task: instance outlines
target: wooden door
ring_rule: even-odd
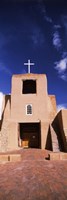
[[[29,147],[33,148],[37,148],[38,146],[39,141],[38,138],[38,133],[37,132],[33,132],[31,133],[30,133],[29,146]]]
[[[37,148],[39,143],[38,137],[38,133],[36,132],[24,132],[23,134],[22,143],[21,141],[21,145],[24,149],[24,147],[27,148]]]

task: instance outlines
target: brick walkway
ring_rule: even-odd
[[[21,150],[17,152],[20,152],[22,155],[22,160],[21,162],[13,163],[0,164],[0,200],[67,200],[67,161],[51,161],[45,160],[45,157],[47,157],[47,153],[45,150],[29,149],[27,150]]]

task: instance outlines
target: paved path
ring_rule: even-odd
[[[0,164],[0,200],[67,200],[67,161],[53,161],[45,160],[45,157],[47,157],[47,153],[45,150],[29,149],[27,150],[17,151],[20,152],[22,155],[22,160],[21,162],[13,163]]]

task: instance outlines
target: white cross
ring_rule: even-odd
[[[24,65],[28,65],[28,73],[30,73],[30,69],[31,65],[34,65],[34,63],[31,63],[30,60],[29,58],[28,63],[24,63]]]

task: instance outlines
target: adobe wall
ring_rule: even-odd
[[[56,103],[55,96],[53,95],[49,95],[48,97],[47,88],[47,80],[45,75],[30,74],[26,74],[24,75],[16,75],[12,77],[12,86],[11,97],[10,95],[6,95],[4,96],[3,111],[3,117],[1,121],[0,142],[0,150],[3,151],[11,150],[19,148],[18,147],[18,123],[31,122],[40,122],[41,126],[41,147],[43,150],[46,146],[46,140],[48,132],[49,126],[50,121],[54,118],[56,111]],[[35,94],[22,94],[22,80],[27,80],[29,79],[36,80],[37,86],[37,93]],[[26,104],[32,104],[33,108],[33,115],[26,115]]]
[[[4,95],[3,100],[3,108],[2,119],[0,121],[0,151],[2,152],[10,150],[17,149],[18,147],[18,124],[13,121],[11,121],[11,96],[9,95]]]
[[[55,117],[57,112],[56,102],[56,98],[55,95],[48,95],[48,117],[50,122],[50,124]]]
[[[64,110],[61,110],[62,119],[63,123],[63,128],[67,128],[67,109],[62,109]]]
[[[67,110],[62,110],[58,112],[52,123],[52,125],[54,129],[58,135],[60,140],[59,143],[60,141],[62,146],[63,144],[63,148],[66,152],[67,150],[67,145],[66,141],[67,137],[67,123],[66,125],[67,117],[66,119],[67,115]]]
[[[63,109],[61,112],[62,118],[62,124],[65,135],[66,139],[67,142],[67,109]]]
[[[10,119],[10,103],[11,105],[10,95],[4,95],[3,100],[3,108],[2,119],[0,121],[0,151],[7,151],[8,149],[8,130],[9,120],[7,119]]]
[[[41,122],[41,149],[45,149],[46,148],[46,144],[47,138],[49,127],[49,123],[47,122]]]
[[[8,142],[8,147],[7,145],[8,150],[13,150],[18,149],[18,123],[17,123],[10,121],[9,120],[8,128],[7,128]]]
[[[47,83],[46,76],[44,75],[30,74],[26,74],[24,75],[16,75],[12,77],[12,85],[11,102],[11,116],[12,120],[16,121],[17,122],[31,122],[46,121],[44,122],[48,121],[48,112],[47,103],[48,99],[47,92]],[[22,80],[27,80],[25,79],[29,80],[28,79],[36,80],[37,84],[37,93],[35,94],[22,94]],[[33,115],[26,115],[26,105],[28,104],[32,104],[33,111]]]
[[[28,74],[22,75],[14,75],[12,78],[12,87],[11,96],[9,95],[5,95],[4,97],[3,108],[3,112],[2,119],[0,122],[0,151],[4,151],[16,149],[18,148],[18,123],[35,122],[40,122],[41,126],[41,148],[44,149],[45,149],[46,145],[46,142],[48,133],[49,125],[55,117],[56,115],[56,100],[54,95],[48,95],[47,90],[47,80],[45,75],[35,74]],[[36,80],[37,84],[37,93],[35,94],[22,94],[22,80],[27,80],[29,79]],[[66,122],[67,112],[62,112],[62,115],[60,112],[58,119],[61,129],[63,129],[64,126],[67,131],[66,126]],[[33,114],[31,115],[26,115],[26,105],[28,104],[32,104],[33,110]],[[67,132],[64,133],[67,134]],[[62,123],[63,125],[61,126]],[[63,119],[63,123],[62,122]]]

